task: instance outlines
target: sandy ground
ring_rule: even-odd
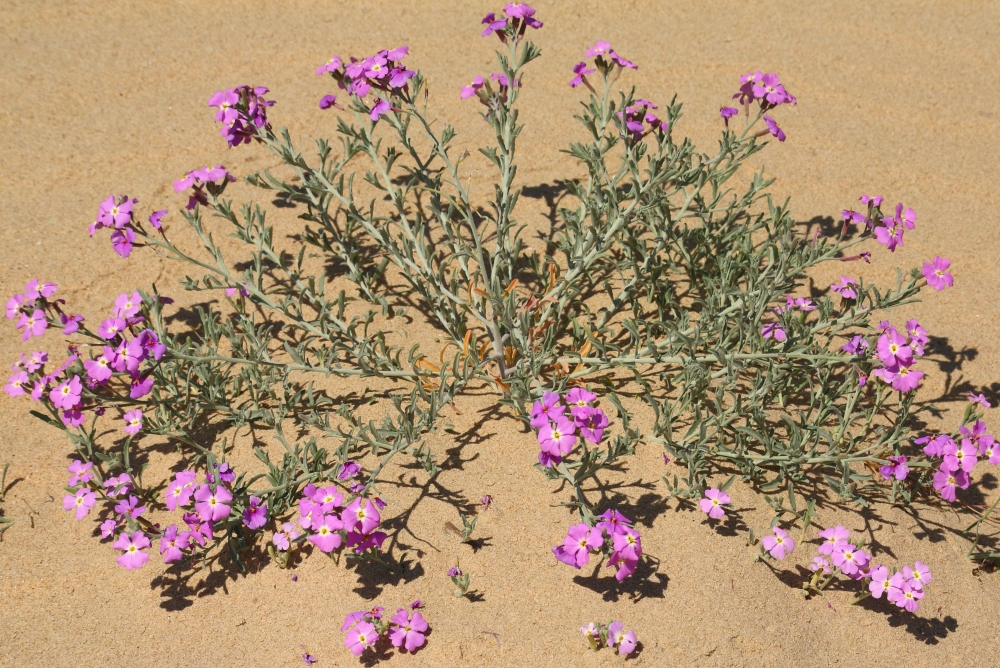
[[[488,413],[495,398],[483,393],[468,397],[455,421],[462,438],[439,437],[434,445],[452,464],[434,486],[400,469],[390,511],[415,505],[406,536],[415,564],[405,577],[390,579],[347,571],[315,556],[298,566],[299,581],[270,565],[246,577],[214,572],[176,583],[155,557],[143,571],[126,572],[114,564],[115,552],[60,508],[68,443],[28,415],[25,402],[0,395],[0,464],[11,461],[13,485],[2,509],[17,524],[0,541],[0,666],[295,666],[304,647],[325,666],[358,664],[340,642],[343,614],[376,603],[390,607],[421,598],[433,630],[424,651],[388,659],[394,665],[616,665],[617,655],[588,652],[576,628],[593,619],[621,619],[640,636],[636,665],[1000,665],[995,623],[1000,609],[997,575],[977,574],[953,528],[963,523],[950,509],[922,508],[918,515],[880,506],[863,516],[824,507],[823,524],[840,520],[878,542],[881,560],[894,565],[922,559],[935,571],[923,607],[911,617],[880,603],[851,607],[847,591],[804,602],[794,588],[796,567],[808,563],[815,548],[801,549],[777,571],[755,562],[743,536],[708,526],[702,515],[664,501],[663,467],[656,445],[644,445],[629,465],[626,510],[637,518],[647,552],[658,560],[658,571],[622,589],[555,563],[549,551],[564,533],[570,518],[532,464],[536,452],[532,437]],[[954,261],[956,287],[908,309],[939,341],[920,399],[937,401],[954,419],[968,388],[1000,399],[1000,307],[994,296],[1000,273],[1000,234],[997,230],[1000,3],[608,2],[538,2],[544,57],[531,72],[523,99],[522,185],[541,185],[575,173],[558,149],[578,134],[571,118],[579,94],[565,85],[585,48],[601,37],[641,67],[632,78],[645,98],[665,101],[676,91],[687,107],[681,129],[707,148],[718,129],[717,111],[745,70],[778,71],[801,102],[780,115],[789,139],[762,158],[801,221],[837,216],[863,192],[878,192],[915,208],[921,220],[898,254],[878,253],[868,276],[884,280],[939,253]],[[58,283],[76,310],[99,320],[120,291],[152,283],[177,294],[184,269],[139,251],[127,262],[85,232],[101,198],[126,191],[146,207],[178,209],[183,200],[169,189],[172,180],[194,167],[222,162],[239,175],[274,162],[256,146],[227,150],[204,103],[216,89],[247,82],[268,85],[278,103],[270,117],[303,141],[333,133],[332,117],[315,107],[331,83],[312,74],[333,52],[346,56],[409,43],[410,59],[431,79],[432,103],[467,135],[482,131],[472,106],[458,104],[457,89],[476,74],[491,72],[492,44],[478,38],[478,18],[500,7],[482,2],[140,2],[68,3],[8,0],[0,5],[0,293],[5,299],[35,275]],[[475,553],[443,531],[443,521],[456,519],[447,498],[476,499],[487,492],[497,500],[476,531],[486,544]],[[738,485],[732,490],[741,521],[762,531],[770,515],[763,500]],[[444,571],[458,560],[472,576],[477,600],[454,600]],[[26,347],[5,322],[0,357],[7,365]],[[545,203],[528,199],[520,218],[541,225]],[[993,499],[994,476],[979,488],[980,499]]]

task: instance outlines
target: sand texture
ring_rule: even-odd
[[[425,648],[413,656],[385,657],[393,666],[605,666],[623,662],[609,650],[590,652],[576,629],[590,620],[621,619],[640,636],[641,650],[629,663],[652,666],[998,666],[999,575],[975,571],[958,530],[969,520],[946,507],[820,508],[823,526],[840,522],[874,540],[879,560],[895,565],[923,560],[935,574],[919,614],[904,614],[882,601],[850,606],[851,592],[835,591],[807,602],[795,589],[816,548],[808,544],[775,568],[753,562],[744,527],[764,531],[772,513],[762,498],[738,482],[731,491],[740,521],[712,528],[701,513],[666,500],[660,446],[645,442],[607,494],[636,521],[655,566],[618,588],[607,572],[559,566],[550,553],[573,518],[559,503],[569,498],[532,469],[538,446],[482,387],[460,400],[453,433],[438,433],[430,442],[447,469],[431,484],[421,469],[396,467],[386,472],[388,515],[409,514],[393,550],[409,549],[412,566],[403,576],[346,570],[315,553],[291,573],[261,561],[247,577],[227,569],[183,574],[165,568],[157,554],[142,571],[125,572],[91,520],[78,522],[60,507],[70,447],[62,435],[28,415],[28,400],[0,395],[0,464],[12,462],[3,514],[17,522],[0,541],[0,666],[295,666],[306,649],[324,666],[358,665],[341,643],[344,614],[376,604],[392,608],[422,598],[432,630]],[[879,248],[864,277],[888,284],[897,273],[938,255],[952,259],[956,284],[893,317],[917,317],[934,338],[919,399],[939,404],[949,431],[960,415],[969,389],[1000,401],[998,182],[1000,147],[1000,2],[986,2],[546,2],[539,1],[541,59],[531,67],[522,97],[520,185],[535,188],[520,204],[518,218],[538,230],[549,229],[544,186],[580,173],[560,149],[583,136],[572,117],[583,94],[565,85],[586,47],[603,38],[641,67],[629,76],[643,97],[666,102],[676,92],[686,109],[678,130],[711,151],[719,131],[718,107],[736,90],[739,74],[758,68],[779,73],[800,102],[780,112],[787,139],[751,159],[778,179],[773,191],[803,223],[835,219],[863,193],[879,192],[918,211],[919,225],[895,255]],[[218,89],[248,83],[267,86],[277,103],[269,116],[308,150],[315,138],[334,135],[334,117],[316,104],[334,85],[312,72],[331,55],[363,54],[408,43],[409,61],[429,78],[433,112],[453,123],[472,150],[485,131],[473,103],[459,103],[458,89],[476,75],[493,71],[493,42],[479,38],[479,18],[500,6],[486,2],[186,1],[65,2],[5,0],[0,5],[0,289],[4,301],[34,276],[57,283],[73,310],[99,322],[120,292],[152,284],[190,305],[178,282],[191,270],[139,249],[127,262],[86,231],[101,200],[114,191],[139,198],[141,211],[184,206],[171,181],[202,165],[222,163],[239,176],[277,163],[261,146],[225,147],[205,101]],[[497,505],[481,517],[476,551],[443,528],[486,493]],[[980,467],[965,502],[991,504],[997,493],[997,477]],[[34,347],[3,321],[0,361],[6,365]],[[445,571],[457,562],[472,575],[473,600],[455,600]],[[269,206],[279,236],[291,246],[298,211]],[[437,350],[429,327],[402,323],[397,334]],[[251,466],[248,435],[238,433],[235,464]],[[485,196],[486,164],[472,161],[469,176]],[[61,359],[61,334],[51,330],[41,343]],[[166,472],[169,452],[150,454],[151,471]],[[243,183],[230,192],[240,202],[259,194]],[[840,272],[835,266],[816,275],[819,288]],[[986,414],[991,429],[1000,429],[996,408]]]

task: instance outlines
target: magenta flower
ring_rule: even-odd
[[[981,393],[977,395],[972,392],[969,392],[968,401],[972,403],[977,403],[981,405],[985,408],[991,408],[991,404],[987,399],[984,394]]]
[[[125,553],[118,557],[116,561],[127,570],[130,570],[143,567],[149,560],[149,556],[147,552],[143,551],[150,546],[150,541],[142,531],[136,531],[131,534],[131,538],[127,533],[121,533],[113,545],[117,549],[123,550]]]
[[[591,69],[587,69],[587,65],[586,62],[581,62],[574,66],[573,71],[575,76],[569,83],[570,86],[574,88],[579,86],[584,83],[586,76],[595,72],[597,70]]]
[[[114,508],[115,513],[123,517],[127,516],[132,519],[136,519],[146,511],[146,506],[139,506],[139,499],[135,495],[131,495],[126,499],[120,501]]]
[[[462,87],[460,97],[463,100],[476,95],[479,90],[484,86],[485,80],[480,76],[476,76],[470,83],[469,85]]]
[[[902,573],[896,573],[890,580],[890,585],[888,592],[887,599],[899,607],[905,609],[910,612],[916,612],[919,607],[918,601],[923,598],[924,594],[922,590],[912,586],[911,582],[907,581]]]
[[[17,317],[24,302],[24,296],[20,294],[15,294],[6,304],[6,318],[11,319]]]
[[[322,76],[323,74],[328,72],[333,73],[339,71],[343,66],[343,61],[338,56],[334,55],[325,63],[315,70],[317,76]]]
[[[864,204],[869,205],[869,207],[876,207],[880,206],[884,198],[880,195],[876,195],[872,196],[868,195],[863,195],[858,199]]]
[[[356,656],[360,656],[365,650],[373,645],[378,640],[379,636],[374,625],[366,621],[358,621],[356,625],[348,631],[345,640],[345,646]]]
[[[380,117],[388,113],[391,109],[391,105],[389,101],[377,98],[369,113],[369,115],[372,121],[378,121]]]
[[[123,293],[116,299],[114,307],[114,315],[118,318],[128,319],[139,313],[142,303],[142,298],[138,291],[134,291],[131,295]]]
[[[393,646],[398,647],[404,647],[409,652],[413,652],[425,643],[425,633],[428,629],[428,625],[422,616],[420,612],[412,612],[400,607],[390,621],[397,626],[389,631],[388,636]]]
[[[731,503],[729,495],[725,492],[713,487],[705,491],[704,496],[700,501],[700,505],[702,512],[706,513],[712,519],[721,519],[725,514],[724,505]]]
[[[845,527],[838,525],[819,532],[819,537],[823,539],[823,542],[818,549],[819,554],[824,555],[831,555],[836,551],[847,546],[850,533]]]
[[[850,576],[854,575],[866,567],[870,560],[870,556],[864,551],[851,544],[840,546],[840,547],[832,553],[832,558],[833,564],[841,569],[843,573]]]
[[[249,496],[249,504],[242,514],[242,519],[245,526],[252,530],[256,530],[262,527],[266,524],[268,516],[267,503],[261,503],[261,499],[255,496]]]
[[[343,506],[343,494],[339,492],[336,486],[332,485],[325,488],[319,489],[315,489],[310,497],[319,507],[321,513],[328,513]],[[304,493],[308,493],[310,485],[304,489]]]
[[[764,100],[769,106],[777,106],[789,102],[796,102],[795,97],[788,93],[780,82],[779,77],[773,73],[767,73],[753,81],[752,91],[754,98]]]
[[[767,323],[759,330],[764,339],[773,339],[780,342],[787,340],[787,335],[783,327],[778,323]]]
[[[589,47],[585,53],[585,57],[601,57],[612,52],[613,51],[610,44],[604,41],[598,41],[596,45]]]
[[[915,318],[907,321],[905,328],[906,332],[910,339],[909,344],[914,350],[915,355],[922,356],[924,352],[924,347],[929,341],[929,337],[927,332],[919,323]]]
[[[915,224],[917,217],[913,209],[911,208],[906,208],[904,212],[902,203],[897,203],[895,210],[895,220],[906,229],[911,230],[915,229]]]
[[[720,116],[724,121],[727,128],[729,119],[734,117],[738,114],[738,110],[736,108],[723,106],[724,107],[720,107]]]
[[[570,390],[566,395],[565,399],[566,403],[571,409],[589,407],[593,401],[597,400],[597,395],[583,388],[577,387]]]
[[[864,356],[866,351],[869,347],[868,341],[862,335],[856,335],[847,343],[841,349],[850,354]]]
[[[513,19],[520,19],[523,25],[531,27],[534,29],[540,29],[544,25],[534,18],[535,9],[526,4],[518,2],[513,2],[506,5],[503,10],[507,15]]]
[[[943,499],[953,504],[956,499],[956,488],[966,489],[970,483],[968,474],[962,470],[952,471],[946,470],[942,464],[942,469],[935,473],[933,479],[933,488],[938,491]]]
[[[333,107],[337,107],[336,100],[336,96],[328,94],[322,97],[319,102],[319,109],[327,109]]]
[[[166,507],[172,511],[185,507],[189,502],[194,490],[194,481],[198,475],[192,471],[181,471],[176,474],[174,480],[169,483],[167,489],[164,494]]]
[[[857,280],[841,275],[840,284],[834,284],[830,286],[831,290],[841,295],[843,299],[855,300],[858,298],[858,294],[854,286],[858,285]]]
[[[637,64],[617,54],[614,50],[610,50],[608,54],[611,60],[623,68],[637,70],[638,68]]]
[[[486,37],[495,32],[501,32],[507,25],[509,19],[503,18],[497,19],[494,13],[491,12],[484,17],[481,22],[486,26],[481,35],[482,37]],[[500,34],[501,39],[504,40],[504,36]]]
[[[26,371],[18,371],[8,378],[8,383],[4,386],[4,390],[12,397],[23,396],[25,393],[24,387],[29,381],[29,377]]]
[[[891,456],[888,458],[889,464],[881,466],[879,470],[881,474],[887,481],[894,477],[900,481],[905,480],[910,468],[906,465],[907,457],[903,455],[899,456]]]
[[[95,359],[83,361],[84,368],[88,377],[98,383],[102,383],[110,378],[113,374],[111,361],[114,357],[114,352],[112,348],[104,345],[102,354]]]
[[[554,423],[550,422],[540,429],[537,437],[542,450],[554,456],[565,456],[571,452],[576,442],[576,425],[565,417],[559,416]]]
[[[880,361],[887,367],[891,367],[899,365],[908,365],[912,363],[913,359],[912,349],[908,345],[908,339],[891,326],[883,332],[878,341],[876,350]]]
[[[950,266],[950,260],[936,256],[932,262],[926,262],[923,264],[922,273],[927,280],[928,285],[939,291],[953,286],[953,278],[951,274],[947,272]]]
[[[864,214],[850,210],[842,210],[842,219],[843,221],[855,224],[863,223],[867,220]]]
[[[604,542],[601,530],[596,527],[590,527],[584,523],[579,523],[570,528],[562,546],[552,548],[553,553],[558,560],[579,569],[588,563],[591,551],[596,551],[603,546]]]
[[[581,408],[573,407],[572,412],[575,424],[580,430],[580,434],[588,441],[595,444],[599,444],[602,440],[604,431],[608,426],[609,422],[607,417],[603,411],[599,408],[585,407]]]
[[[282,530],[274,533],[272,537],[272,541],[279,551],[287,551],[290,547],[292,541],[303,534],[298,531],[293,523],[287,522],[282,525]]]
[[[765,115],[763,116],[768,132],[779,140],[779,142],[784,142],[786,138],[785,134],[774,119],[769,116]]]
[[[625,527],[630,526],[633,522],[616,510],[610,509],[597,517],[603,521],[596,523],[596,528],[603,530],[610,536],[623,531]]]
[[[16,327],[23,330],[21,339],[26,341],[34,336],[42,336],[47,328],[48,324],[43,311],[39,309],[35,309],[30,316],[26,314],[21,314]]]
[[[904,229],[893,216],[888,218],[883,218],[880,226],[875,227],[873,234],[878,242],[886,246],[892,253],[899,246],[903,246],[903,237]]]
[[[820,556],[815,556],[809,567],[813,572],[821,571],[825,574],[830,574],[832,571],[830,567],[830,563],[824,558]]]
[[[214,522],[228,517],[232,511],[229,503],[233,498],[232,494],[223,485],[217,485],[214,491],[208,484],[203,484],[194,492],[195,504],[195,510],[203,522]]]
[[[85,487],[80,489],[74,494],[65,494],[63,501],[64,510],[75,510],[75,519],[82,520],[96,504],[96,494]]]
[[[333,514],[328,514],[314,520],[312,529],[316,532],[312,534],[306,539],[313,544],[321,551],[328,554],[342,545],[342,535],[338,532],[344,528],[344,523]]]
[[[189,547],[190,541],[190,532],[182,532],[178,533],[178,529],[176,525],[171,525],[165,529],[160,539],[160,554],[164,556],[164,563],[169,563],[181,560],[183,557],[183,551]]]
[[[624,624],[620,621],[614,621],[608,627],[608,646],[613,647],[618,646],[619,655],[629,655],[635,650],[637,643],[637,638],[633,630],[624,631]]]
[[[132,220],[132,212],[134,204],[137,203],[137,199],[131,199],[124,195],[116,197],[112,195],[105,200],[101,202],[96,222],[96,229],[103,227],[114,227],[117,229],[121,229]]]
[[[134,435],[141,431],[143,426],[143,414],[141,409],[135,409],[132,411],[128,412],[123,415],[123,420],[125,421],[125,425],[124,429],[127,434]]]
[[[380,513],[373,503],[363,497],[358,497],[345,508],[341,515],[343,527],[346,531],[351,531],[357,528],[362,535],[367,535],[378,526],[381,520]]]
[[[620,582],[633,573],[642,554],[641,537],[639,533],[630,527],[622,526],[620,530],[612,535],[612,545],[613,551],[607,563],[608,567],[620,566],[614,577]]]
[[[131,227],[126,227],[120,230],[116,230],[111,234],[110,238],[113,248],[121,257],[126,258],[130,255],[136,236]]]
[[[960,427],[960,432],[977,447],[981,454],[985,446],[994,444],[994,437],[986,432],[986,424],[982,421],[978,419],[971,430],[964,425]]]
[[[922,590],[924,586],[932,580],[932,577],[928,567],[919,560],[915,562],[913,569],[909,566],[904,566],[903,573],[904,576],[914,588]]]
[[[778,527],[773,527],[774,536],[765,536],[762,540],[762,544],[765,550],[774,558],[781,560],[794,551],[795,543],[793,539],[789,537],[787,532]]]
[[[881,598],[882,594],[888,592],[891,585],[891,581],[888,568],[884,566],[880,565],[870,571],[871,582],[869,584],[869,589],[873,597],[877,599]]]
[[[94,475],[92,470],[93,462],[83,462],[78,460],[74,460],[67,469],[72,475],[68,483],[69,486],[74,486],[86,483],[93,479]]]
[[[82,385],[78,376],[73,376],[73,378],[66,380],[50,391],[49,397],[55,407],[60,409],[71,410],[80,404],[81,399]]]
[[[968,439],[962,439],[962,445],[957,445],[953,440],[946,444],[943,450],[943,460],[941,466],[942,470],[953,471],[963,471],[970,474],[977,462],[978,448]]]

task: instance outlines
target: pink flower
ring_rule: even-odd
[[[460,98],[464,100],[476,95],[479,90],[484,86],[485,80],[480,76],[476,76],[470,83],[469,85],[465,86],[461,89]]]
[[[81,399],[82,385],[78,376],[73,376],[73,378],[65,381],[52,390],[49,395],[50,399],[56,408],[67,410],[71,410],[80,404]]]
[[[556,420],[564,414],[566,407],[560,403],[560,399],[558,394],[551,392],[545,392],[542,399],[534,402],[530,418],[530,425],[535,428],[540,429],[548,425],[550,420]]]
[[[840,284],[834,284],[830,286],[831,290],[841,295],[844,299],[855,300],[858,298],[858,294],[856,290],[853,286],[858,286],[857,280],[841,275]]]
[[[566,403],[571,409],[578,408],[590,407],[591,403],[596,400],[597,395],[582,388],[577,387],[570,390],[566,395],[565,399]]]
[[[969,402],[973,403],[977,403],[983,406],[983,408],[991,408],[990,402],[986,399],[985,395],[981,393],[977,395],[970,391],[968,397]]]
[[[400,607],[390,621],[397,626],[389,631],[388,636],[393,646],[398,647],[403,646],[407,651],[412,652],[425,644],[425,633],[428,629],[428,624],[419,612],[412,612]]]
[[[114,307],[114,315],[119,318],[129,319],[139,313],[142,303],[141,295],[138,291],[134,291],[131,295],[123,293],[116,299]]]
[[[123,532],[114,543],[113,546],[117,549],[123,550],[125,553],[118,557],[116,561],[127,570],[140,568],[146,564],[149,560],[149,554],[144,549],[150,547],[150,541],[142,531],[134,531],[129,538],[128,534]]]
[[[172,511],[182,508],[188,504],[194,491],[194,481],[198,475],[192,471],[181,471],[176,474],[174,480],[170,482],[167,489],[164,494],[167,508]]]
[[[276,532],[272,537],[272,541],[279,551],[288,551],[292,540],[293,541],[303,534],[295,529],[297,528],[293,523],[287,522],[282,525],[282,531]]]
[[[809,567],[814,572],[822,571],[825,574],[830,574],[832,571],[830,567],[830,563],[824,558],[819,556],[813,558],[813,560]]]
[[[877,599],[881,598],[882,594],[889,591],[891,584],[889,570],[884,566],[880,565],[870,572],[871,581],[869,584],[869,589],[873,597]]]
[[[786,138],[785,134],[774,119],[769,116],[765,115],[763,117],[769,133],[776,137],[780,142],[784,142]]]
[[[585,53],[585,57],[600,57],[613,51],[610,44],[604,41],[598,41],[596,45],[589,47]]]
[[[889,327],[880,337],[877,344],[877,353],[880,360],[886,367],[892,367],[898,365],[908,365],[912,363],[913,359],[913,354],[912,350],[908,345],[908,340],[893,327]]]
[[[75,510],[75,519],[82,520],[96,504],[96,494],[87,488],[81,488],[74,495],[66,494],[63,500],[63,505],[65,510]]]
[[[573,71],[575,75],[573,79],[569,83],[570,86],[575,88],[584,83],[586,76],[595,72],[596,70],[587,68],[586,62],[581,62],[574,66]]]
[[[613,647],[618,646],[619,655],[629,655],[634,651],[637,644],[636,636],[633,630],[624,631],[624,624],[620,621],[613,621],[608,628],[608,646]]]
[[[379,637],[373,624],[365,621],[359,621],[355,626],[348,631],[345,640],[345,646],[356,656],[360,656],[365,650],[373,645],[377,641]]]
[[[358,497],[350,504],[345,508],[341,515],[341,519],[343,523],[343,528],[348,532],[353,530],[357,527],[361,534],[367,535],[379,525],[381,517],[379,512],[374,503],[363,497]]]
[[[773,528],[774,536],[765,536],[762,540],[762,544],[765,550],[774,558],[781,560],[794,551],[795,543],[793,539],[789,537],[788,533],[779,527]]]
[[[890,586],[887,597],[889,601],[901,608],[903,608],[910,612],[916,612],[919,607],[918,601],[923,598],[924,594],[921,589],[913,587],[911,583],[905,579],[904,575],[900,573],[896,573],[890,580]]]
[[[766,339],[773,339],[780,342],[787,340],[787,335],[783,327],[778,323],[766,323],[760,330],[762,336]]]
[[[950,266],[950,260],[936,256],[932,262],[926,262],[923,264],[922,273],[927,280],[929,286],[933,287],[937,292],[953,285],[953,276],[947,271]]]
[[[904,212],[902,203],[897,203],[895,210],[895,220],[904,227],[909,230],[915,229],[915,224],[917,217],[913,209],[911,208],[906,208]]]
[[[193,493],[196,501],[195,510],[203,522],[214,522],[228,517],[232,511],[229,503],[234,498],[229,490],[221,485],[216,486],[214,492],[208,484],[203,484]]]
[[[725,514],[724,505],[731,503],[731,499],[727,493],[719,490],[718,488],[710,488],[704,492],[704,498],[700,500],[700,505],[702,512],[706,513],[712,519],[721,519]]]
[[[928,567],[919,560],[915,562],[913,569],[909,566],[904,566],[903,573],[905,578],[910,582],[911,586],[922,590],[924,586],[932,580],[932,577]]]
[[[143,426],[143,415],[141,409],[135,409],[135,410],[125,413],[123,417],[125,424],[124,430],[127,434],[134,435],[141,431]]]
[[[603,521],[596,523],[596,528],[600,529],[611,535],[624,531],[624,528],[632,525],[632,521],[616,510],[609,509],[598,517]]]
[[[588,563],[591,551],[597,551],[605,543],[600,529],[596,527],[592,528],[584,523],[579,523],[570,528],[562,546],[552,548],[553,553],[558,560],[579,569]]]
[[[542,450],[554,456],[566,455],[571,452],[576,442],[576,425],[565,417],[559,416],[554,423],[548,423],[540,429],[537,437]]]
[[[245,509],[242,515],[243,524],[252,530],[256,530],[264,526],[267,522],[268,512],[267,504],[261,502],[261,499],[255,496],[250,496],[248,505]]]
[[[952,471],[944,469],[944,464],[942,464],[942,469],[935,473],[933,479],[933,488],[938,491],[943,499],[953,504],[956,499],[956,488],[966,489],[970,483],[969,475],[963,470]]]
[[[603,438],[603,434],[609,423],[607,416],[602,409],[585,406],[581,408],[573,407],[572,412],[574,422],[580,430],[580,435],[590,442],[598,445]]]
[[[898,456],[891,456],[888,458],[889,464],[880,467],[880,473],[887,481],[894,477],[900,481],[904,480],[907,476],[910,468],[906,465],[907,457],[903,455]]]
[[[945,445],[943,452],[942,470],[955,471],[961,470],[967,473],[971,473],[977,461],[977,449],[970,439],[962,439],[962,443],[959,447],[953,440]]]
[[[500,33],[500,38],[505,41],[505,38],[501,32],[507,25],[509,19],[503,18],[497,19],[494,13],[491,12],[484,17],[481,22],[486,26],[481,35],[482,37],[486,37],[495,32]]]
[[[12,397],[23,396],[25,393],[24,387],[29,381],[28,373],[22,370],[15,373],[8,378],[8,383],[4,386],[4,390]]]
[[[870,562],[870,555],[851,544],[847,544],[834,551],[832,558],[834,565],[840,568],[843,573],[850,576],[854,575],[864,568]]]
[[[74,486],[88,482],[95,476],[91,470],[93,466],[93,462],[83,462],[78,460],[74,460],[67,469],[72,475],[68,482],[68,486]]]
[[[169,563],[181,560],[183,557],[183,550],[189,548],[191,532],[182,532],[178,533],[178,529],[176,525],[170,525],[164,532],[160,540],[160,554],[164,556],[164,563]]]
[[[324,515],[320,518],[315,519],[313,529],[315,533],[309,536],[307,540],[315,545],[324,553],[329,553],[338,548],[342,543],[342,535],[338,532],[344,528],[344,523],[334,515]]]

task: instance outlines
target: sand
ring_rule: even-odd
[[[142,571],[126,572],[114,563],[115,551],[60,508],[69,443],[28,415],[26,401],[0,395],[0,464],[12,462],[4,515],[17,521],[0,542],[0,666],[295,666],[306,649],[325,667],[358,664],[341,644],[343,615],[376,603],[390,608],[422,598],[433,631],[419,654],[387,658],[391,665],[616,665],[622,660],[608,650],[588,652],[576,628],[590,620],[622,619],[643,643],[631,663],[654,666],[877,665],[1000,665],[995,626],[1000,607],[997,575],[976,572],[955,529],[965,521],[951,510],[924,506],[916,513],[880,506],[864,514],[824,507],[820,519],[868,533],[886,564],[928,562],[935,576],[918,615],[899,614],[882,602],[849,607],[850,592],[835,592],[806,602],[795,590],[796,572],[815,552],[805,546],[776,570],[753,560],[744,535],[709,527],[701,514],[666,500],[658,446],[645,443],[628,466],[622,507],[634,514],[657,571],[622,588],[555,563],[548,549],[560,540],[570,519],[553,487],[531,468],[536,452],[532,437],[494,414],[495,396],[477,391],[464,399],[454,421],[459,437],[441,433],[431,442],[450,465],[433,486],[411,469],[390,470],[389,515],[413,508],[398,545],[409,546],[413,567],[397,578],[345,570],[316,555],[299,564],[297,583],[288,572],[267,564],[245,577],[231,572],[197,573],[181,583],[154,558]],[[596,2],[539,2],[541,59],[524,94],[521,184],[532,187],[577,173],[559,149],[578,134],[571,117],[580,95],[565,85],[583,50],[601,37],[641,66],[632,78],[645,98],[664,101],[676,91],[687,110],[680,129],[708,148],[719,128],[717,113],[741,73],[758,67],[780,73],[800,102],[780,115],[789,140],[759,155],[800,221],[836,216],[862,193],[877,192],[916,208],[920,224],[894,256],[881,251],[865,276],[882,281],[937,254],[953,259],[957,285],[905,310],[939,339],[919,399],[938,403],[953,424],[969,389],[1000,400],[1000,306],[994,297],[1000,274],[997,208],[1000,60],[1000,3]],[[175,294],[185,269],[141,251],[125,262],[85,230],[109,192],[127,192],[147,207],[178,209],[184,201],[169,188],[173,179],[198,166],[222,162],[239,175],[275,163],[259,146],[227,150],[204,103],[217,89],[246,82],[267,85],[278,102],[271,115],[307,147],[314,137],[333,135],[332,117],[315,106],[331,84],[312,73],[328,57],[410,44],[410,62],[430,77],[433,108],[473,139],[483,128],[472,107],[458,102],[457,89],[476,74],[491,72],[492,44],[478,37],[478,19],[499,6],[487,3],[125,2],[8,2],[0,4],[0,295],[11,295],[33,276],[56,282],[76,310],[99,320],[120,291],[156,284]],[[476,530],[484,545],[474,552],[442,528],[458,518],[450,502],[472,503],[487,492],[497,501]],[[738,484],[731,491],[742,522],[763,531],[771,514],[762,498]],[[445,570],[458,561],[471,574],[475,600],[454,600]],[[5,322],[0,348],[4,365],[30,349]],[[545,202],[526,198],[519,216],[531,225],[544,223]],[[978,501],[995,499],[997,478],[979,470]],[[278,212],[284,234],[294,231],[294,213]]]

